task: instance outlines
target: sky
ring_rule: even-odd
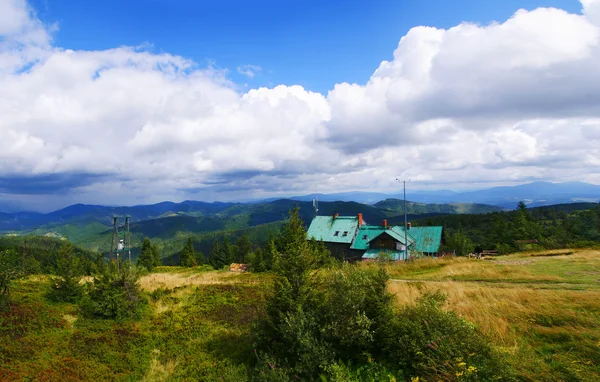
[[[523,183],[538,180],[600,182],[600,0],[496,1],[391,0],[367,1],[274,0],[201,2],[189,0],[86,0],[0,0],[0,209],[51,210],[75,203],[123,205],[151,203],[167,200],[240,200],[285,195],[353,191],[397,191],[396,178],[407,179],[418,189],[464,189]]]

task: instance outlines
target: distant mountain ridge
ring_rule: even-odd
[[[408,188],[406,196],[408,200],[419,203],[438,204],[468,203],[492,205],[507,209],[514,209],[519,201],[523,200],[530,207],[579,202],[598,202],[600,198],[600,186],[583,182],[568,182],[562,183],[540,182],[531,183],[514,186],[502,186],[479,190],[456,192],[448,190],[415,191]],[[386,199],[403,199],[403,195],[365,192],[344,192],[329,194],[313,194],[291,197],[294,200],[311,200],[316,197],[320,201],[331,201],[336,200],[351,201],[373,204]]]

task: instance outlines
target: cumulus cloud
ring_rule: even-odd
[[[188,198],[209,199],[245,198],[285,193],[391,189],[398,175],[409,177],[422,186],[449,184],[464,186],[480,183],[570,179],[600,182],[600,107],[600,0],[582,0],[582,14],[571,14],[559,9],[517,10],[510,19],[487,25],[463,23],[447,30],[430,27],[415,27],[402,37],[390,61],[382,61],[366,84],[338,83],[326,96],[295,85],[283,85],[240,92],[224,71],[203,67],[181,56],[153,53],[143,48],[125,47],[99,51],[74,51],[54,45],[51,38],[57,27],[43,24],[24,0],[9,0],[0,3],[0,193],[8,195],[46,194],[55,203],[74,201],[128,203]],[[236,68],[240,74],[253,78],[261,67],[247,65]]]

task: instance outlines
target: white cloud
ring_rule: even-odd
[[[509,20],[484,26],[464,23],[447,30],[416,26],[401,39],[391,61],[383,61],[366,84],[339,83],[325,96],[294,85],[252,89],[242,94],[221,69],[203,68],[180,56],[152,53],[142,48],[124,47],[100,51],[73,51],[52,45],[52,27],[44,26],[24,1],[10,0],[0,4],[0,179],[52,176],[62,189],[72,187],[63,197],[93,202],[130,203],[194,197],[212,200],[278,193],[323,192],[355,189],[390,190],[400,173],[416,181],[415,186],[536,180],[600,180],[600,107],[600,0],[584,0],[582,15],[551,8],[517,11]],[[249,65],[237,67],[239,73],[252,78],[261,68]],[[0,192],[18,194],[25,192],[17,187]],[[51,198],[55,203],[68,199]]]

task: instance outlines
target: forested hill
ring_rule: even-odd
[[[193,237],[199,250],[208,251],[213,240],[229,235],[233,239],[243,234],[249,235],[253,241],[260,245],[264,244],[272,231],[281,225],[295,205],[299,206],[302,219],[307,226],[314,215],[312,202],[282,199],[263,203],[209,203],[190,201],[179,203],[166,202],[153,205],[144,205],[128,207],[116,207],[92,205],[74,205],[58,211],[47,214],[23,213],[0,215],[0,232],[22,235],[26,234],[64,238],[87,249],[97,251],[107,251],[110,246],[113,216],[131,216],[131,228],[134,246],[138,247],[145,236],[158,243],[165,257],[180,251],[188,237]],[[390,208],[384,203],[380,205],[372,205],[353,202],[321,202],[319,206],[319,215],[355,215],[362,212],[366,223],[379,224],[386,218],[390,224],[404,222],[403,211]],[[483,212],[496,207],[486,206],[420,204],[410,202],[409,219],[436,216],[443,213],[457,213],[476,210]],[[137,254],[137,247],[133,252]]]
[[[496,212],[485,214],[473,214],[434,216],[413,220],[414,226],[439,225],[444,226],[444,232],[446,247],[456,249],[462,254],[473,251],[477,247],[484,249],[495,249],[502,253],[506,253],[521,249],[578,247],[593,246],[600,244],[600,205],[596,203],[576,203],[539,207],[529,209],[522,205],[517,210]],[[524,244],[523,241],[537,241],[537,243],[530,243]]]

